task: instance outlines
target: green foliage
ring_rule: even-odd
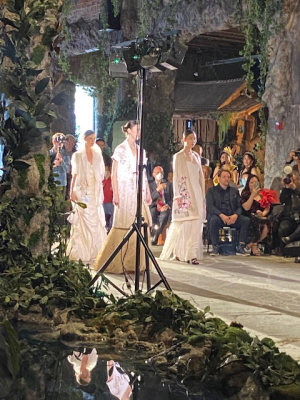
[[[39,171],[40,176],[39,187],[41,189],[42,189],[45,183],[45,170],[44,165],[46,157],[42,154],[35,154],[34,157],[35,162]]]
[[[28,172],[28,169],[24,170],[18,171],[19,178],[18,179],[18,184],[20,188],[24,190],[26,188]]]
[[[21,263],[16,262],[10,269],[0,274],[0,305],[5,309],[19,310],[24,313],[32,305],[40,305],[46,314],[51,317],[54,309],[63,309],[66,311],[74,312],[79,316],[87,318],[90,312],[99,307],[105,306],[103,299],[105,293],[101,296],[94,296],[93,291],[89,289],[90,275],[88,271],[84,268],[83,264],[70,261],[65,257],[61,259],[56,258],[49,255],[49,257],[42,256],[37,258],[28,257],[28,259],[23,259]]]
[[[148,152],[159,154],[161,159],[166,158],[171,155],[173,148],[173,128],[171,122],[171,114],[164,112],[158,112],[153,115],[149,115],[146,119],[145,136],[145,148]],[[164,150],[165,154],[161,154]]]
[[[7,318],[6,316],[1,323],[5,330],[8,341],[12,364],[13,376],[16,377],[19,371],[20,367],[20,346],[17,335],[16,331],[14,329]]]
[[[0,77],[2,81],[2,89],[6,98],[1,101],[0,135],[4,140],[8,152],[4,163],[7,171],[6,178],[10,179],[13,175],[8,173],[13,169],[21,170],[25,163],[19,160],[29,153],[31,145],[40,143],[42,137],[48,130],[49,125],[52,119],[51,114],[51,102],[46,91],[50,78],[39,79],[39,75],[44,71],[38,67],[44,57],[46,49],[44,45],[39,45],[31,50],[31,40],[33,36],[42,35],[42,24],[48,17],[47,12],[52,9],[58,9],[57,2],[53,0],[46,0],[42,2],[28,1],[21,0],[17,2],[9,0],[3,10],[5,16],[7,9],[13,14],[1,19],[4,26],[3,37],[0,47],[3,56],[11,62],[0,64]]]
[[[240,3],[239,14],[237,17],[239,18],[242,29],[245,34],[245,44],[244,49],[239,53],[247,60],[243,66],[246,74],[247,87],[250,93],[254,90],[252,85],[254,81],[253,67],[255,63],[251,56],[257,54],[260,56],[259,63],[260,70],[259,85],[260,87],[259,94],[261,98],[265,89],[265,83],[269,68],[269,43],[271,36],[275,34],[281,27],[281,18],[284,4],[283,0],[249,0],[246,2]]]
[[[231,113],[225,113],[220,116],[219,123],[219,127],[218,131],[219,135],[219,147],[222,147],[225,140],[225,137],[231,125]]]
[[[42,45],[39,45],[34,48],[33,53],[31,58],[32,62],[33,62],[37,65],[39,65],[42,61],[44,57],[46,48]]]
[[[10,351],[9,346],[4,335],[0,329],[0,357],[1,361],[0,366],[0,382],[1,392],[0,396],[3,397],[8,396],[10,392],[10,389],[14,379],[14,372],[11,355]]]

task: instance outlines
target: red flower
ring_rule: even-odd
[[[271,206],[269,205],[276,203],[276,199],[274,197],[274,191],[268,189],[264,189],[260,191],[261,200],[259,202],[262,208],[267,208]]]

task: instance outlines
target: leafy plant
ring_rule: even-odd
[[[218,131],[219,135],[219,147],[223,147],[222,146],[225,140],[225,137],[231,125],[231,113],[225,113],[221,115],[219,121],[219,127]]]

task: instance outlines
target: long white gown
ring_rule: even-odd
[[[188,261],[194,258],[201,260],[203,257],[203,244],[202,240],[203,224],[205,216],[204,180],[201,165],[201,161],[199,162],[198,157],[194,156],[197,162],[188,161],[184,156],[183,152],[177,153],[184,168],[178,168],[174,160],[174,190],[175,198],[173,202],[172,216],[172,220],[160,258],[162,260],[172,259],[178,257],[180,261]],[[179,211],[176,198],[181,197],[183,201],[181,209]]]
[[[88,206],[85,209],[76,204],[73,209],[74,212],[68,220],[72,225],[71,230],[71,234],[67,249],[67,253],[72,260],[81,260],[86,264],[92,264],[95,260],[105,241],[107,236],[105,225],[105,216],[102,203],[103,199],[102,177],[105,167],[101,165],[102,160],[96,148],[96,153],[93,153],[93,164],[88,162],[85,151],[74,153],[72,160],[72,173],[77,175],[74,188],[73,189],[79,201],[84,203]]]
[[[105,243],[98,256],[94,265],[94,270],[99,270],[123,239],[134,221],[136,216],[137,203],[138,163],[130,148],[127,140],[124,140],[115,150],[112,159],[118,163],[117,175],[118,189],[120,202],[118,207],[114,206],[114,215],[112,227]],[[136,235],[135,232],[110,264],[106,271],[111,273],[120,274],[125,270],[129,272],[135,271],[136,247]],[[143,215],[148,223],[148,225],[151,218],[148,206],[143,203]],[[140,267],[142,271],[145,268],[144,259],[144,251],[141,246],[141,258]],[[143,199],[145,199],[146,193],[146,174],[144,174],[143,181]],[[139,148],[137,145],[137,150],[139,154]],[[144,153],[144,164],[146,159]]]

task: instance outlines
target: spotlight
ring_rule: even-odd
[[[123,50],[123,56],[127,66],[127,69],[130,74],[136,72],[140,69],[140,58],[136,51],[135,47],[135,43],[131,43],[131,45]]]
[[[177,36],[174,41],[174,44],[172,45],[171,46],[167,52],[162,53],[159,63],[164,67],[171,70],[174,70],[180,67],[180,66],[183,62],[186,53],[189,47],[181,43],[180,44]]]
[[[179,31],[173,31],[158,35],[153,35],[131,41],[116,44],[113,48],[117,52],[117,56],[115,55],[110,58],[110,67],[109,71],[111,76],[116,77],[129,77],[126,73],[126,69],[129,74],[135,74],[140,70],[148,70],[152,72],[160,72],[166,69],[177,69],[182,63],[188,48],[186,45],[179,43],[178,35]]]
[[[124,59],[117,55],[112,55],[110,56],[109,65],[109,75],[114,78],[118,77],[121,78],[126,78],[129,76],[127,68],[127,66]]]

